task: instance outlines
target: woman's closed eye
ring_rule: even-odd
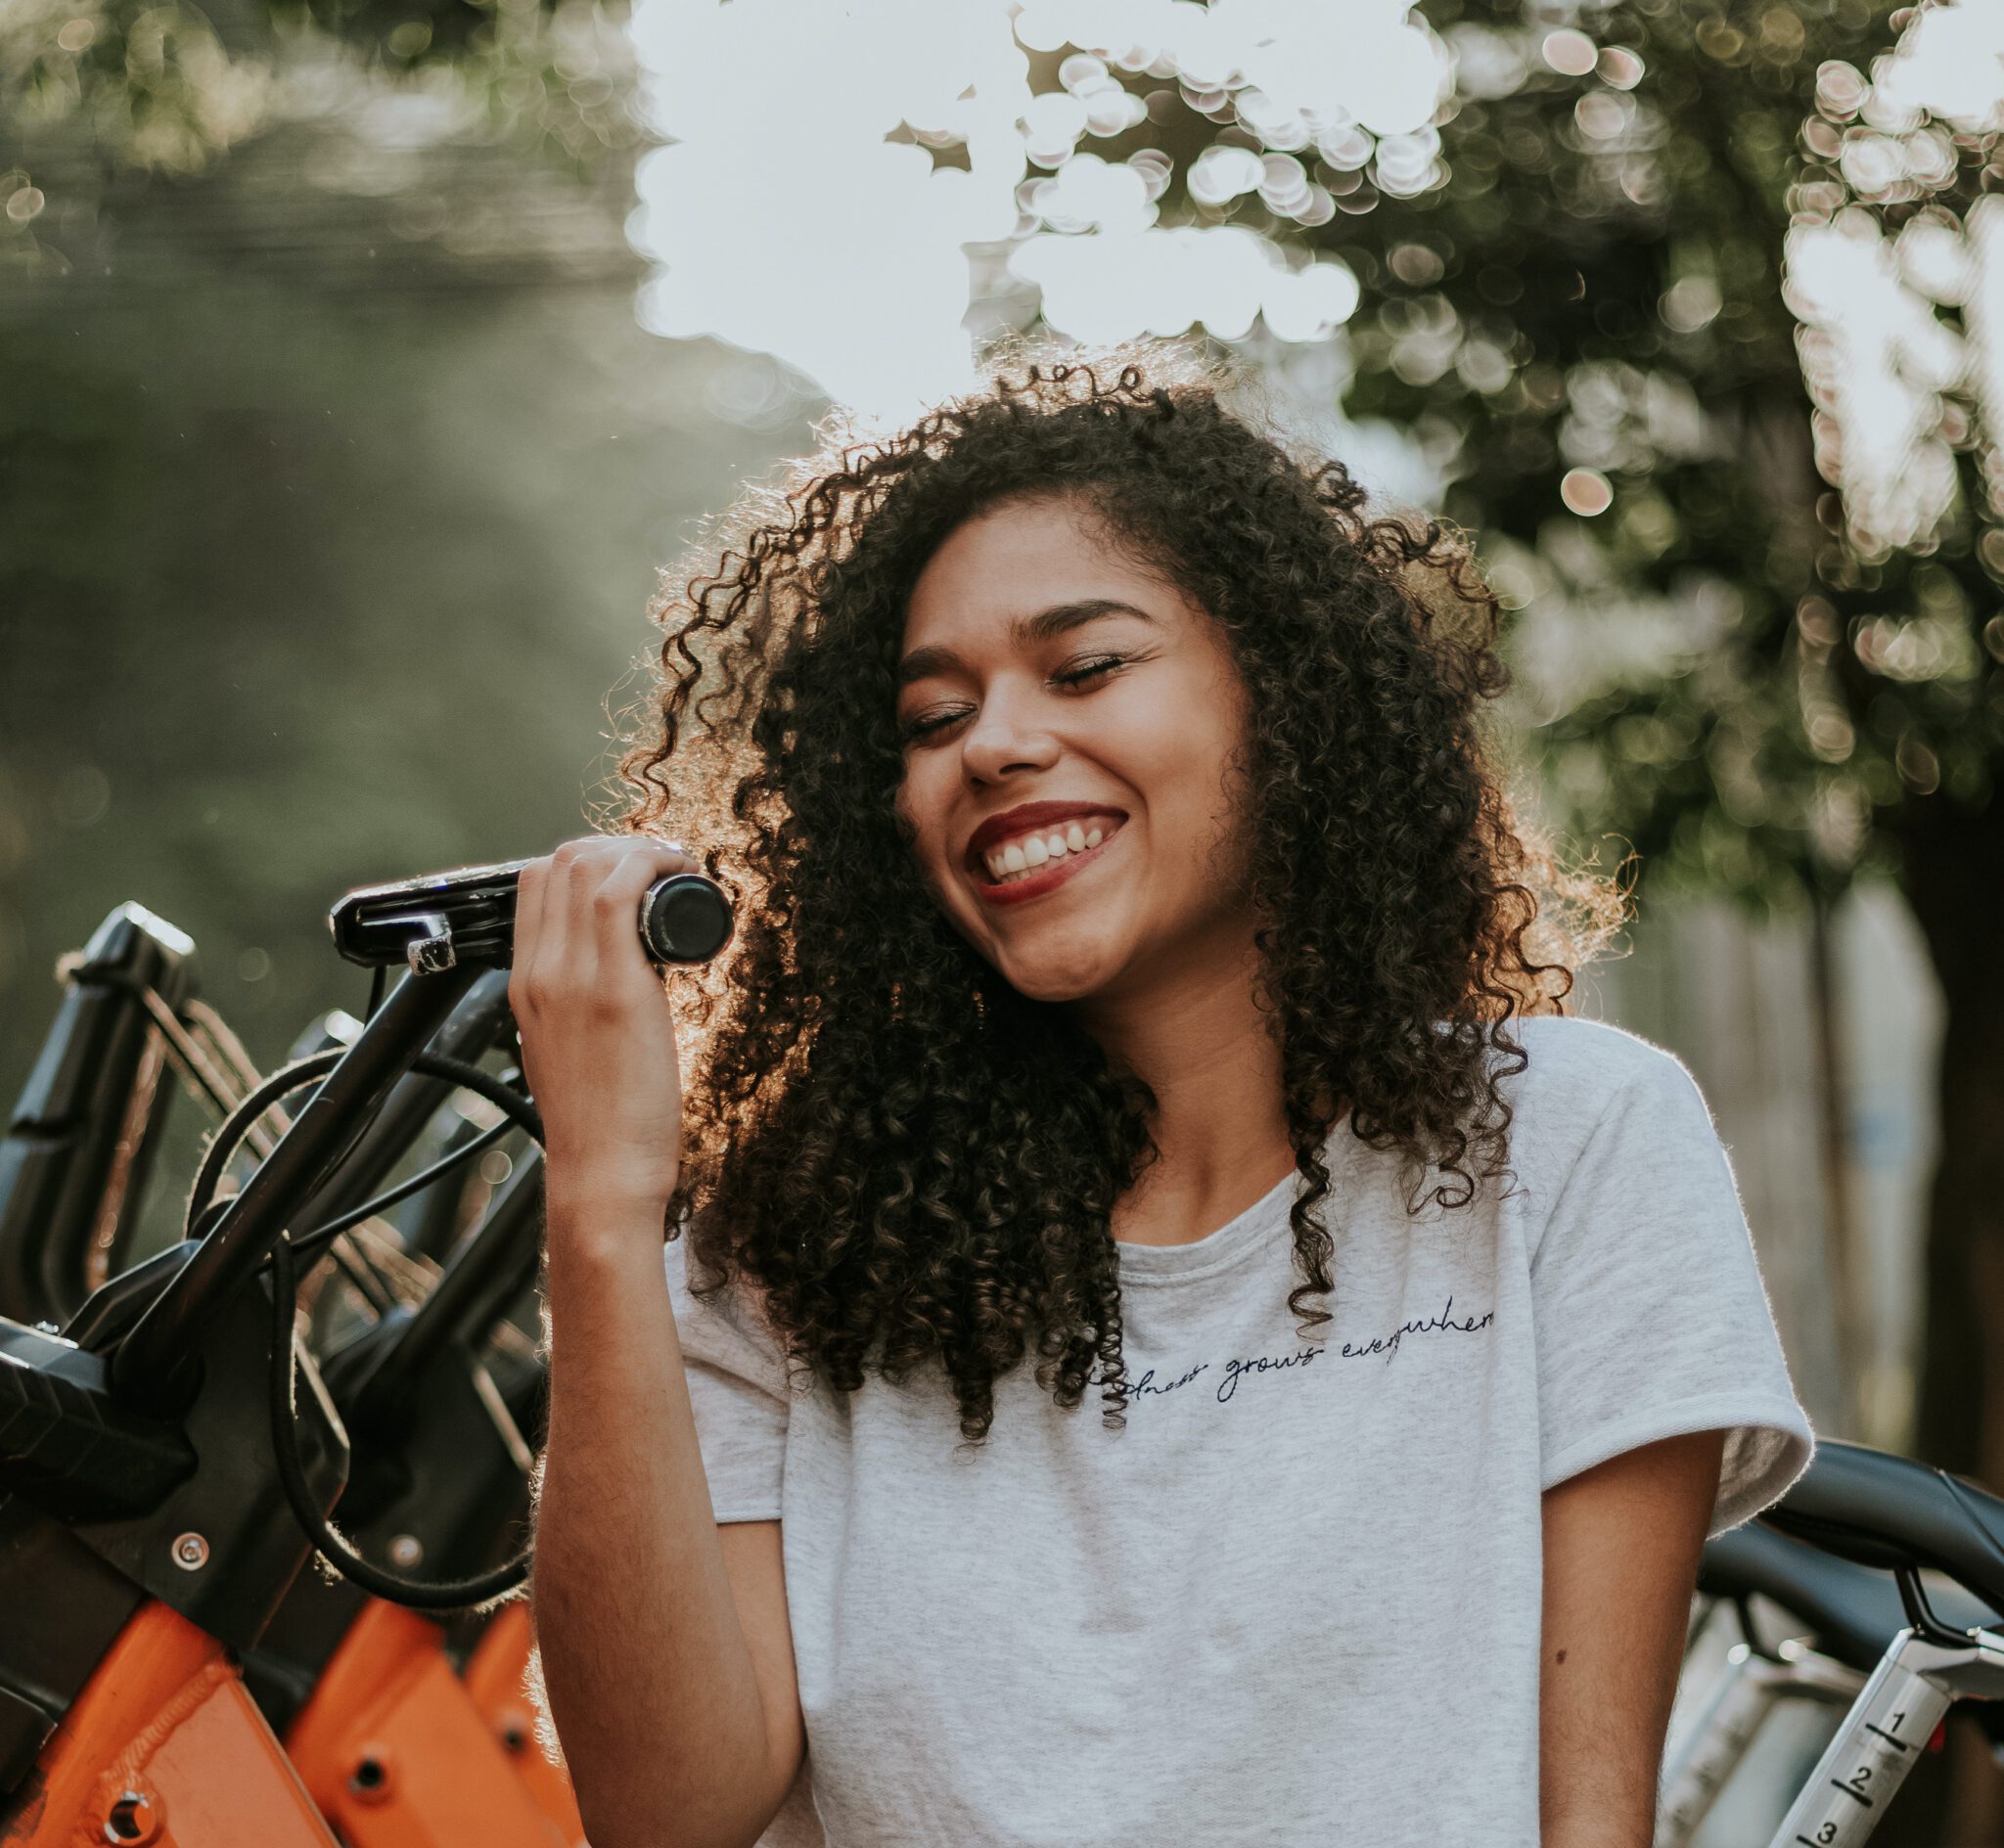
[[[1116,654],[1093,657],[1054,677],[1060,684],[1070,685],[1080,684],[1126,664],[1129,657]]]
[[[1071,687],[1101,685],[1112,672],[1127,664],[1131,657],[1118,654],[1103,654],[1077,663],[1052,676],[1053,685]],[[964,706],[923,715],[907,722],[901,729],[901,742],[908,744],[920,741],[966,715],[972,709]]]

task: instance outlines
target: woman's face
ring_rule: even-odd
[[[1245,890],[1241,798],[1232,761],[1245,737],[1247,694],[1221,634],[1205,609],[1114,548],[1081,502],[1042,498],[1005,503],[956,527],[923,569],[909,601],[896,703],[904,759],[897,808],[916,832],[915,850],[928,884],[953,926],[1025,996],[1054,1002],[1137,994],[1211,958],[1235,963],[1250,947],[1252,920]]]

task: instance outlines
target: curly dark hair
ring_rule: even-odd
[[[894,674],[913,582],[952,528],[1005,501],[1069,496],[1215,618],[1250,692],[1251,879],[1262,1002],[1281,1050],[1285,1119],[1304,1188],[1291,1212],[1299,1283],[1287,1299],[1305,1330],[1328,1321],[1327,1141],[1346,1103],[1350,1134],[1405,1155],[1409,1205],[1464,1206],[1506,1169],[1511,1109],[1498,1081],[1528,1063],[1509,1020],[1563,1008],[1575,969],[1619,921],[1622,903],[1607,880],[1566,872],[1512,813],[1480,720],[1508,678],[1494,648],[1498,609],[1458,533],[1416,516],[1365,518],[1364,493],[1339,461],[1313,461],[1226,405],[1234,379],[1158,342],[1025,366],[881,439],[826,438],[784,485],[750,491],[700,552],[714,567],[658,595],[649,614],[664,630],[645,727],[616,769],[631,797],[617,829],[689,840],[737,903],[739,938],[715,968],[672,975],[680,1016],[703,1043],[684,1104],[684,1162],[668,1214],[707,1272],[700,1295],[749,1275],[788,1354],[844,1392],[873,1372],[896,1383],[935,1357],[952,1384],[966,1440],[986,1437],[996,1380],[1036,1345],[1038,1386],[1076,1407],[1097,1362],[1109,1424],[1120,1424],[1127,1395],[1113,1208],[1153,1157],[1153,1095],[1058,1006],[1023,997],[954,930],[930,893],[893,806],[902,772]]]

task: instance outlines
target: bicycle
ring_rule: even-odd
[[[1847,1709],[1904,1622],[1904,1608],[1890,1574],[1836,1557],[1754,1520],[1708,1541],[1702,1555],[1696,1601],[1709,1605],[1692,1638],[1718,1624],[1737,1634],[1713,1679],[1704,1690],[1688,1690],[1689,1718],[1668,1742],[1661,1778],[1655,1848],[1680,1848],[1692,1838],[1774,1710],[1788,1702]],[[1998,1613],[1950,1583],[1934,1593],[1936,1604],[1958,1629],[1995,1625]],[[1751,1606],[1755,1596],[1770,1601],[1802,1630],[1769,1645]],[[1697,1650],[1687,1649],[1687,1676]]]
[[[369,1017],[348,1047],[303,1059],[253,1090],[231,1114],[198,1180],[183,1242],[100,1284],[60,1333],[0,1319],[0,1841],[41,1847],[98,1824],[110,1840],[151,1840],[166,1807],[201,1820],[181,1840],[330,1841],[322,1812],[341,1814],[351,1835],[388,1801],[395,1784],[382,1759],[342,1763],[344,1784],[312,1802],[249,1693],[231,1651],[255,1654],[311,1550],[375,1596],[444,1609],[487,1600],[522,1583],[526,1555],[457,1581],[416,1583],[365,1556],[387,1515],[421,1517],[393,1483],[357,1527],[358,1551],[326,1518],[347,1486],[349,1452],[342,1420],[312,1356],[295,1352],[296,1264],[316,1265],[338,1237],[437,1173],[364,1199],[415,1128],[383,1116],[398,1080],[411,1070],[466,1084],[539,1142],[541,1128],[529,1100],[477,1066],[428,1049],[482,976],[506,961],[516,862],[349,894],[332,918],[339,948],[380,970]],[[358,1413],[398,1404],[395,1382],[470,1379],[453,1349],[535,1254],[518,1217],[491,1217],[423,1306],[331,1372]],[[650,890],[642,933],[671,961],[705,961],[729,937],[728,908],[711,882],[684,874]],[[227,1148],[276,1101],[311,1081],[311,1095],[239,1193],[213,1197]],[[459,1786],[453,1835],[502,1840],[467,1809],[488,1781]],[[477,1525],[461,1509],[443,1523],[448,1558]],[[410,971],[380,1003],[383,971],[396,959]],[[417,1673],[435,1690],[436,1653]],[[444,1429],[429,1413],[410,1428]]]

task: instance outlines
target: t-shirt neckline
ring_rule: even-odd
[[[1197,1240],[1171,1245],[1115,1240],[1121,1285],[1179,1283],[1210,1275],[1256,1250],[1287,1226],[1294,1201],[1307,1182],[1298,1168],[1285,1176],[1268,1192],[1222,1226]],[[1344,1116],[1325,1143],[1324,1157],[1330,1172],[1330,1191],[1324,1195],[1320,1209],[1327,1224],[1330,1207],[1340,1198],[1339,1186],[1348,1171],[1357,1143]]]

